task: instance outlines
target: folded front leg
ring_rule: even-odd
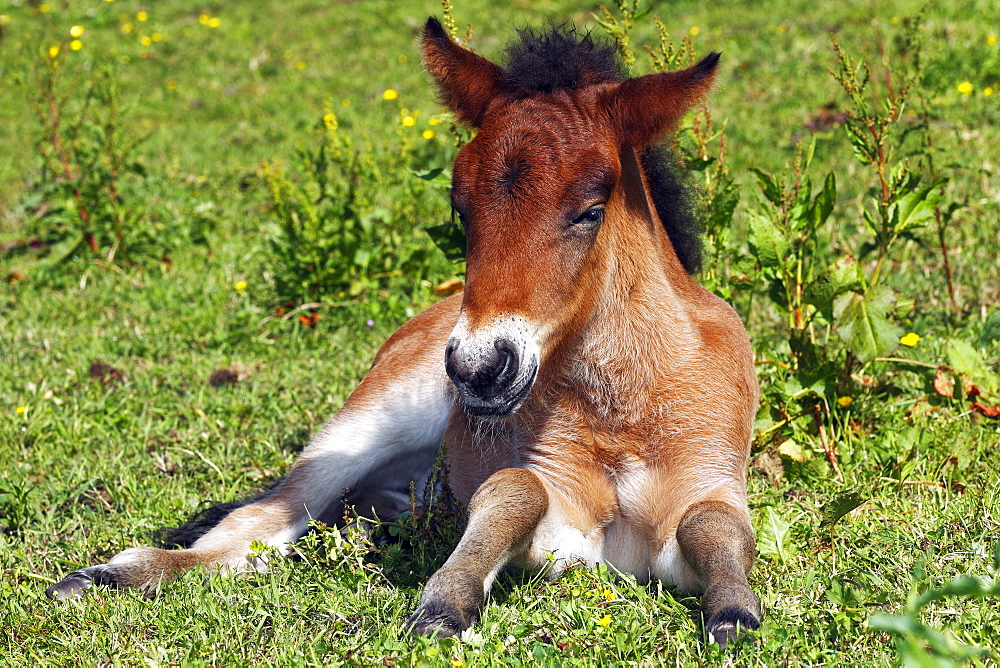
[[[412,633],[443,637],[456,636],[477,621],[487,593],[500,569],[523,547],[548,508],[547,492],[538,477],[527,469],[509,468],[493,473],[471,498],[469,509],[469,524],[458,546],[443,566],[429,580],[421,597],[420,604],[407,623]]]

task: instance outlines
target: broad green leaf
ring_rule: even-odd
[[[761,513],[761,527],[757,536],[757,548],[760,554],[770,556],[782,563],[786,561],[790,553],[791,538],[790,533],[791,524],[785,520],[771,507],[765,507]]]
[[[769,202],[777,206],[781,205],[783,197],[783,192],[773,176],[757,168],[751,168],[751,170],[757,177],[762,192]]]
[[[710,229],[715,230],[719,230],[728,228],[730,224],[740,197],[740,190],[736,186],[732,184],[716,194],[712,201],[710,215]]]
[[[852,291],[838,297],[834,303],[834,325],[837,332],[849,350],[862,362],[868,362],[879,356],[884,356],[894,351],[898,347],[899,329],[888,320],[888,313],[895,301],[895,297],[891,289],[884,286],[873,286],[864,295]]]
[[[834,173],[830,172],[827,176],[822,189],[816,197],[811,210],[813,228],[817,229],[824,224],[835,207],[836,201],[836,179]]]
[[[750,239],[751,248],[762,267],[779,267],[789,251],[789,243],[785,236],[769,218],[759,213],[753,212],[749,215]]]
[[[929,187],[919,188],[900,197],[890,205],[889,212],[893,231],[898,234],[905,230],[924,223],[934,217],[934,210],[940,198],[940,186],[930,186]]]
[[[811,223],[811,217],[809,213],[811,210],[810,204],[811,192],[811,181],[807,178],[801,182],[796,199],[790,212],[791,229],[800,229],[805,223]]]
[[[981,376],[985,365],[978,351],[969,344],[964,341],[957,339],[952,339],[947,342],[946,350],[950,366],[957,372],[969,376]]]
[[[838,296],[849,290],[854,290],[860,287],[861,281],[860,265],[853,257],[844,256],[832,265],[807,286],[804,295],[804,301],[814,306],[822,312],[828,312],[832,309],[834,301]]]
[[[466,251],[466,236],[464,231],[461,226],[451,223],[446,223],[426,228],[424,228],[434,243],[445,255],[449,260],[458,261],[464,259]]]
[[[824,505],[821,511],[821,517],[820,528],[826,528],[834,526],[840,519],[867,501],[858,491],[848,491],[833,498]]]
[[[410,170],[413,175],[427,182],[434,187],[440,187],[447,188],[451,186],[451,173],[447,170],[443,168],[433,168],[425,171]]]
[[[792,439],[788,439],[778,446],[777,450],[779,454],[800,463],[807,461],[812,458],[810,453],[802,448],[801,445]]]
[[[874,613],[869,620],[869,627],[874,630],[886,632],[896,635],[905,636],[917,633],[920,625],[914,618],[908,615],[892,615],[881,613]]]

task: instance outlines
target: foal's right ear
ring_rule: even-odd
[[[459,120],[475,128],[480,126],[490,105],[503,91],[503,72],[500,67],[486,59],[463,48],[451,40],[441,24],[436,18],[430,17],[425,26],[422,45],[424,63],[437,85],[442,97],[442,102],[458,116]]]

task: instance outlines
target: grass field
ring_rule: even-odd
[[[426,578],[447,556],[449,527],[417,532],[406,550],[347,544],[333,531],[304,539],[299,560],[279,561],[268,573],[238,578],[192,573],[148,600],[133,593],[93,589],[78,602],[53,604],[41,592],[68,572],[153,540],[157,529],[175,526],[209,503],[247,496],[284,474],[311,434],[344,402],[383,340],[411,315],[436,300],[433,287],[462,273],[436,250],[424,229],[449,219],[446,191],[427,186],[410,171],[447,166],[456,142],[416,55],[418,29],[439,3],[421,2],[146,3],[65,1],[0,5],[0,493],[0,664],[33,664],[579,664],[892,665],[995,664],[1000,656],[1000,596],[959,595],[936,599],[916,611],[917,595],[969,574],[988,587],[1000,570],[1000,421],[982,414],[1000,403],[1000,233],[1000,187],[995,148],[1000,142],[1000,32],[993,2],[973,0],[926,6],[919,72],[896,152],[949,178],[945,200],[961,204],[943,231],[955,297],[951,300],[933,218],[898,240],[882,279],[897,294],[891,320],[920,341],[844,371],[847,354],[830,328],[817,339],[836,368],[818,391],[794,371],[785,314],[758,279],[741,277],[755,263],[746,242],[761,200],[751,167],[779,173],[816,129],[812,183],[836,173],[837,206],[815,240],[823,264],[859,250],[866,234],[861,213],[875,184],[837,121],[848,100],[828,70],[837,68],[828,33],[835,32],[846,51],[872,64],[875,93],[899,86],[915,60],[900,39],[921,2],[655,3],[674,40],[692,34],[697,52],[723,51],[723,82],[711,101],[713,121],[726,129],[726,160],[741,196],[723,252],[707,273],[745,318],[757,351],[766,396],[749,484],[760,555],[750,581],[766,607],[760,639],[722,651],[701,641],[697,601],[601,571],[575,571],[553,582],[520,572],[502,575],[475,631],[460,642],[399,637]],[[138,142],[120,184],[129,224],[120,254],[80,250],[56,262],[51,220],[69,226],[76,204],[57,199],[40,176],[40,152],[53,144],[34,116],[41,79],[59,61],[59,96],[67,95],[64,129],[80,116],[87,83],[106,73],[118,99],[116,129]],[[345,167],[378,185],[354,193],[377,232],[358,230],[343,286],[288,305],[281,287],[290,270],[273,259],[282,241],[263,162],[301,180],[301,155],[334,132],[364,159]],[[457,0],[455,19],[474,26],[472,42],[480,54],[497,58],[516,27],[568,20],[594,28],[593,5],[560,0],[500,2]],[[831,526],[822,520],[852,493],[864,503]],[[632,29],[633,44],[656,44],[656,28],[648,18]],[[876,614],[898,615],[895,635],[869,627]],[[219,369],[232,369],[239,383],[209,384]],[[371,238],[376,257],[356,253]],[[636,73],[650,71],[640,48]],[[826,460],[832,447],[840,476]],[[870,276],[873,255],[860,261]]]

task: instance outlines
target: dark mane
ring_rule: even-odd
[[[621,82],[626,78],[625,69],[618,57],[617,48],[613,43],[593,39],[590,33],[580,34],[574,26],[553,26],[545,32],[535,32],[527,28],[518,32],[519,40],[507,46],[504,61],[504,85],[507,90],[512,91],[551,93],[558,89],[582,87],[595,84]]]
[[[549,94],[560,89],[572,89],[595,84],[621,82],[627,78],[627,70],[619,58],[617,46],[610,41],[594,38],[589,32],[581,34],[574,26],[553,26],[542,33],[526,29],[518,32],[520,39],[506,48],[503,86],[512,94],[530,95],[536,93]],[[686,271],[693,274],[700,270],[702,261],[702,229],[698,221],[696,201],[684,169],[672,150],[666,144],[647,148],[640,161],[651,186],[654,205],[677,255]]]

